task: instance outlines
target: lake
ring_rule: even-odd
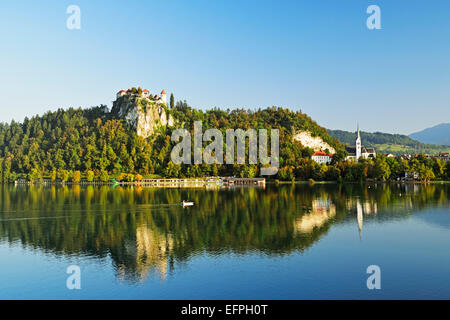
[[[354,184],[298,184],[294,185],[268,185],[264,188],[240,188],[215,190],[193,189],[149,189],[137,187],[51,186],[0,186],[0,299],[450,299],[450,184],[413,185],[389,184],[366,185]],[[68,266],[79,266],[81,290],[70,290],[66,287]],[[367,268],[372,265],[379,266],[381,290],[367,288]],[[196,202],[193,207],[182,208],[182,199]]]

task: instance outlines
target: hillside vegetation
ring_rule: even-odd
[[[373,133],[361,132],[361,137],[363,145],[370,147],[374,147],[378,153],[392,153],[397,155],[406,154],[415,154],[422,153],[436,155],[440,152],[450,152],[450,146],[445,146],[429,144],[425,144],[412,139],[406,135],[392,134],[377,132]],[[329,134],[339,140],[344,144],[353,146],[355,143],[357,133],[340,130],[328,130]]]
[[[147,176],[178,177],[191,177],[216,175],[250,177],[259,176],[260,169],[254,165],[174,165],[170,160],[170,153],[175,143],[171,142],[171,134],[174,127],[161,127],[147,139],[137,135],[136,129],[128,125],[126,120],[109,111],[105,106],[86,109],[61,109],[25,120],[21,123],[13,121],[9,124],[0,123],[0,177],[2,182],[14,181],[19,178],[28,179],[32,181],[47,178],[54,180],[79,182],[83,177],[90,181],[97,179],[107,181],[112,177],[130,181]],[[343,152],[343,146],[307,115],[281,108],[268,108],[255,111],[243,110],[227,110],[213,109],[205,112],[188,106],[186,102],[178,102],[170,111],[174,118],[186,128],[193,131],[193,122],[197,120],[203,122],[203,130],[210,128],[218,128],[224,132],[229,128],[280,129],[280,166],[294,165],[300,159],[310,157],[312,150],[303,146],[298,142],[293,141],[293,132],[300,130],[308,130],[314,136],[319,136],[334,148]]]
[[[121,181],[138,181],[146,177],[167,177],[174,178],[216,176],[256,177],[260,175],[260,167],[256,165],[214,165],[176,165],[171,161],[170,156],[175,143],[171,141],[172,131],[182,127],[193,133],[194,121],[201,121],[203,129],[218,128],[225,135],[226,129],[280,129],[280,167],[277,175],[269,178],[284,180],[318,180],[341,181],[396,180],[404,177],[406,173],[415,173],[424,181],[435,179],[450,179],[450,160],[446,163],[438,159],[430,159],[422,155],[409,161],[400,158],[394,159],[385,157],[379,154],[374,160],[346,161],[344,146],[308,116],[300,112],[294,112],[288,109],[273,107],[254,111],[238,109],[232,110],[215,109],[204,111],[190,107],[186,102],[179,102],[168,111],[175,121],[176,126],[160,125],[153,127],[151,134],[147,139],[138,134],[134,122],[110,112],[105,106],[83,109],[59,110],[25,120],[21,123],[0,124],[0,182],[5,183],[23,179],[34,182],[47,178],[53,181],[78,183],[83,179],[89,181],[98,180],[106,182],[113,177]],[[314,151],[294,139],[295,134],[302,131],[309,131],[312,137],[319,137],[336,151],[332,158],[332,164],[318,164],[310,158]],[[369,136],[363,134],[363,142],[367,144]],[[210,143],[204,142],[204,148]]]

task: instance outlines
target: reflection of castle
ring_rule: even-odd
[[[311,213],[304,215],[296,220],[295,220],[294,224],[296,232],[305,233],[310,233],[316,228],[323,226],[328,220],[336,215],[336,208],[334,204],[330,203],[330,199],[315,199],[312,203],[312,208]]]
[[[141,281],[146,279],[151,272],[159,274],[161,279],[164,280],[167,274],[167,264],[168,256],[173,247],[173,238],[169,235],[163,235],[157,234],[152,230],[145,226],[139,226],[136,230],[136,243],[130,242],[126,247],[127,253],[135,258],[135,274]],[[120,264],[117,268],[122,279],[125,279],[129,270],[125,264]]]

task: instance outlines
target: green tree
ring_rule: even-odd
[[[383,157],[380,156],[375,159],[374,168],[374,177],[377,179],[384,180],[388,180],[390,176],[391,172],[389,166]]]
[[[81,182],[81,172],[77,170],[77,171],[74,172],[72,180],[73,183],[77,183]]]
[[[438,177],[443,178],[445,177],[445,162],[439,159],[435,159],[433,166],[434,175]]]
[[[56,169],[53,169],[51,172],[50,178],[51,182],[55,182],[57,179],[57,173]]]
[[[173,93],[171,93],[170,98],[170,107],[173,109],[175,106],[175,101]]]
[[[37,168],[33,168],[29,174],[28,175],[28,180],[31,182],[41,182],[43,177],[42,176],[42,172]]]
[[[110,178],[108,172],[104,170],[102,172],[101,170],[100,177],[100,181],[105,182],[105,183],[109,181]]]
[[[94,180],[95,175],[93,171],[89,170],[86,175],[86,178],[88,182],[93,182]]]
[[[70,172],[67,170],[63,170],[65,169],[58,171],[58,178],[63,182],[67,182],[69,180],[70,176]]]
[[[446,177],[449,181],[450,179],[450,161],[447,161],[446,164],[445,168],[447,169],[445,169],[446,173]]]

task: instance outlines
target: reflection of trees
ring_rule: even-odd
[[[267,190],[247,188],[231,190],[157,189],[98,187],[45,187],[41,186],[19,187],[5,186],[0,188],[0,241],[20,242],[24,245],[56,254],[90,255],[101,258],[110,255],[120,278],[134,281],[145,278],[148,273],[158,273],[164,279],[168,265],[173,266],[173,262],[185,260],[198,253],[207,252],[214,254],[226,252],[242,253],[256,251],[273,255],[305,250],[326,233],[333,223],[355,218],[349,212],[356,208],[358,202],[365,213],[378,213],[370,216],[379,220],[404,217],[429,205],[448,205],[449,185],[416,186],[412,185],[381,185],[363,186],[356,184],[328,185],[302,185],[273,187],[268,186]],[[196,202],[196,207],[186,209],[174,204],[180,203],[184,198]]]

